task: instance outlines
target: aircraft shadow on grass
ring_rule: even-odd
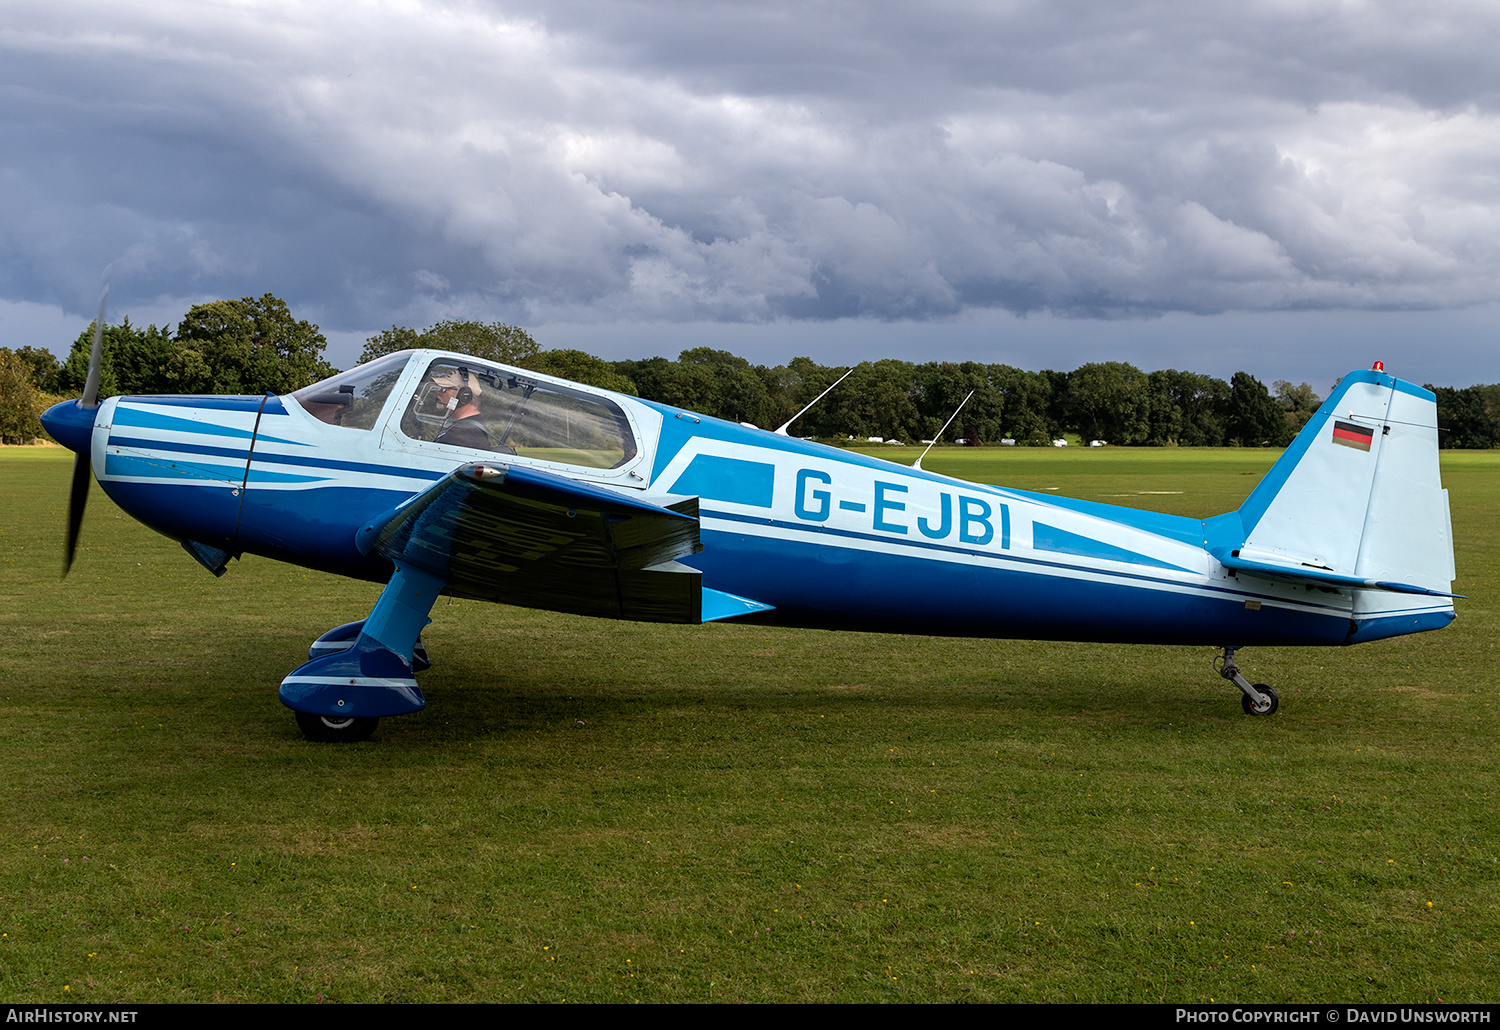
[[[52,436],[76,452],[68,542],[70,565],[92,474],[121,509],[175,540],[215,576],[245,552],[387,585],[367,619],[330,629],[311,644],[308,661],[282,679],[279,695],[310,740],[366,739],[379,718],[417,712],[427,704],[415,677],[431,664],[420,637],[439,594],[601,617],[682,624],[731,619],[795,626],[968,636],[1217,646],[1225,649],[1220,674],[1240,689],[1245,713],[1269,716],[1279,704],[1273,689],[1244,679],[1234,653],[1247,645],[1345,645],[1440,628],[1453,619],[1453,552],[1447,495],[1439,480],[1435,396],[1376,367],[1346,377],[1238,510],[1202,520],[976,484],[770,432],[449,352],[408,351],[386,356],[285,396],[120,396],[97,402],[99,333],[83,398],[54,405],[42,419]]]

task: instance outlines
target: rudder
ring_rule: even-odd
[[[1440,482],[1435,396],[1429,391],[1381,372],[1360,370],[1345,377],[1237,512],[1207,521],[1209,550],[1226,568],[1354,591],[1350,642],[1437,628],[1453,618],[1450,589],[1454,572],[1448,497]]]

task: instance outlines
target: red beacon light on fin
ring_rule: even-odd
[[[1383,361],[1377,360],[1373,366],[1373,371],[1380,372],[1385,372]]]

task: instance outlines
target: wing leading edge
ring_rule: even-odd
[[[702,587],[702,573],[676,560],[701,551],[697,497],[663,507],[536,470],[493,463],[466,464],[400,506],[361,527],[355,541],[364,554],[376,554],[443,579],[453,596],[594,616],[658,622],[695,623],[765,610],[772,606]]]

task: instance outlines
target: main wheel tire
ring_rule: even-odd
[[[1273,688],[1264,684],[1255,684],[1253,689],[1269,698],[1269,704],[1263,708],[1258,708],[1247,694],[1242,693],[1241,698],[1243,710],[1246,714],[1256,716],[1269,716],[1277,711],[1279,704],[1279,699]]]
[[[379,717],[347,717],[323,716],[297,711],[295,715],[299,727],[307,740],[315,742],[342,743],[364,741],[372,735],[379,721]]]

